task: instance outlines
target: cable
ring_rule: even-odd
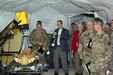
[[[108,21],[108,15],[105,9],[95,10],[92,11],[91,9],[91,11],[87,9],[76,4],[71,0],[69,0],[71,3],[78,7],[90,12],[103,11],[105,12],[106,18],[107,23]]]
[[[105,9],[102,9],[98,10],[93,10],[89,12],[93,12],[104,11],[105,13],[107,23],[108,21],[108,15]]]

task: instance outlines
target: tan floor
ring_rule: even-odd
[[[49,69],[48,71],[43,73],[42,75],[54,75],[54,69]],[[75,71],[74,69],[70,68],[69,71],[69,75],[74,75]],[[65,75],[62,69],[59,70],[59,75]],[[29,74],[24,74],[27,75],[31,75]],[[1,72],[0,74],[1,75]]]
[[[48,72],[44,72],[43,75],[54,75],[54,69],[49,69]],[[69,75],[74,75],[75,71],[74,69],[70,68],[69,71]],[[59,70],[59,75],[65,75],[62,69]]]

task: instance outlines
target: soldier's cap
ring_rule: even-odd
[[[41,21],[37,21],[37,25],[40,24],[38,25],[42,25],[42,22]]]

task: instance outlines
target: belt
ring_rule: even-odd
[[[60,47],[60,45],[57,45],[57,47]]]

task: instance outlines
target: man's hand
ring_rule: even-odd
[[[43,48],[44,52],[46,49],[44,46]]]
[[[109,64],[107,63],[103,65],[104,70],[105,69],[108,69],[109,68]]]
[[[57,32],[54,32],[53,35],[56,36],[57,34]]]
[[[42,44],[43,43],[39,43],[40,47]]]
[[[82,58],[83,60],[83,54],[81,53],[79,55],[81,60]]]
[[[75,51],[71,50],[71,54],[74,54],[74,52]]]

